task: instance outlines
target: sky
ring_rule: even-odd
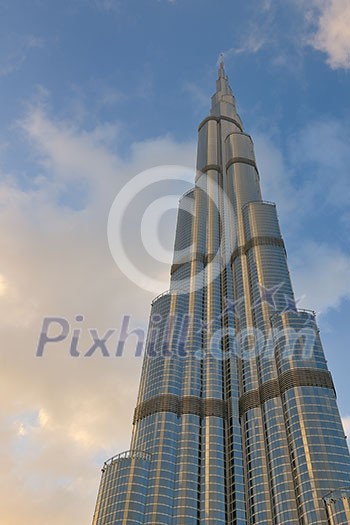
[[[107,233],[108,213],[118,192],[140,172],[163,165],[179,165],[194,170],[198,124],[208,113],[216,79],[218,58],[224,52],[227,72],[245,128],[253,137],[264,199],[276,202],[296,296],[302,298],[300,306],[316,310],[328,363],[334,377],[346,433],[350,434],[349,344],[350,288],[350,105],[350,3],[346,0],[220,0],[60,0],[0,0],[0,297],[1,333],[0,430],[2,475],[0,479],[1,525],[83,525],[91,522],[103,460],[128,448],[142,360],[134,356],[136,336],[130,337],[122,358],[113,357],[124,315],[130,316],[128,330],[146,328],[152,297],[166,289],[170,264],[160,260],[146,268],[161,278],[151,291],[123,274],[110,253]],[[146,188],[125,217],[123,230],[131,259],[136,265],[145,258],[139,232],[142,227],[142,211],[155,197],[155,188]],[[38,340],[45,317],[65,319],[69,326],[69,338],[47,346],[42,357],[37,357]],[[170,253],[174,235],[175,213],[172,209],[158,225],[157,237]],[[109,358],[98,349],[85,357],[92,343],[89,329],[102,336],[109,328],[115,330],[108,340]],[[169,186],[157,188],[157,197],[184,191],[186,182],[168,181]],[[73,329],[77,340],[80,357],[70,355]],[[52,338],[61,331],[57,322],[51,334]]]

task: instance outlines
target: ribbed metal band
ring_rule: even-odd
[[[260,403],[259,390],[254,390],[245,393],[242,395],[239,401],[239,410],[240,416],[241,416],[248,411],[254,408],[260,407]]]
[[[139,420],[158,412],[169,412],[178,413],[179,409],[179,398],[175,395],[167,394],[159,395],[146,400],[136,407],[134,414],[134,423]]]
[[[243,129],[241,124],[235,119],[225,116],[215,117],[217,116],[209,116],[203,120],[200,124],[198,128],[198,131],[200,131],[203,126],[209,121],[213,121],[220,122],[220,120],[224,120],[230,122],[234,124],[239,128],[242,133],[243,131]]]
[[[320,387],[335,390],[331,374],[327,371],[321,370],[302,368],[296,368],[285,372],[277,379],[269,381],[261,385],[259,389],[247,392],[242,395],[239,401],[239,411],[241,418],[249,409],[257,408],[262,405],[267,401],[281,396],[287,391],[293,388],[305,386],[309,386]]]
[[[135,408],[133,424],[140,420],[141,420],[150,415],[162,412],[169,412],[177,414],[178,417],[185,414],[190,414],[198,416],[202,418],[213,416],[225,419],[228,417],[228,403],[223,400],[212,398],[203,399],[195,396],[186,396],[182,398],[169,394],[164,394],[152,398],[143,402]]]
[[[281,394],[290,389],[291,388],[303,386],[313,386],[326,388],[335,390],[334,384],[331,375],[329,371],[312,369],[293,369],[285,372],[281,375],[279,379]]]
[[[242,164],[246,164],[251,166],[255,168],[258,173],[258,170],[257,165],[255,161],[244,157],[233,157],[228,161],[226,165],[226,169],[230,169],[228,168],[233,165],[238,163]]]
[[[279,379],[271,380],[261,385],[260,388],[244,393],[239,400],[239,413],[241,417],[250,410],[259,407],[267,401],[279,397],[289,390],[296,387],[309,386],[320,387],[335,390],[333,381],[330,372],[322,370],[300,368],[289,370],[280,375]],[[136,407],[134,415],[134,423],[150,415],[162,412],[169,412],[177,414],[178,417],[184,414],[190,414],[198,416],[202,418],[212,416],[227,419],[231,414],[231,399],[227,401],[214,398],[203,399],[195,396],[186,396],[181,398],[172,394],[163,394],[151,398],[143,402]]]
[[[262,404],[266,402],[266,401],[277,397],[280,396],[280,391],[279,380],[275,379],[262,384],[259,390],[260,403]]]
[[[210,416],[218,417],[223,419],[227,419],[227,403],[221,399],[203,399],[202,404],[202,417],[212,417]]]
[[[211,170],[216,171],[219,173],[222,173],[222,169],[220,165],[214,164],[210,164],[206,165],[199,170],[198,171],[197,178],[202,174],[204,174]]]
[[[254,247],[259,246],[275,246],[282,247],[286,252],[283,239],[270,236],[258,236],[250,239],[244,246],[240,246],[234,250],[231,256],[231,263],[232,265],[236,258],[242,255],[247,254],[248,251]]]
[[[233,264],[233,263],[237,258],[238,257],[245,254],[246,253],[245,246],[238,246],[234,251],[231,256],[231,264]]]
[[[196,415],[200,417],[202,417],[202,399],[195,396],[186,396],[181,399],[181,407],[180,405],[178,414],[191,414]]]
[[[203,254],[198,252],[194,254],[193,254],[186,260],[181,260],[178,262],[173,264],[170,271],[171,275],[180,268],[185,265],[189,263],[192,263],[194,260],[202,262],[205,265],[213,261],[217,254]]]
[[[191,261],[184,261],[186,262],[178,263],[174,263],[171,267],[170,273],[171,275],[175,272],[180,268],[186,264],[191,263]]]
[[[209,164],[199,169],[197,169],[196,177],[195,178],[195,182],[197,182],[201,176],[207,173],[211,170],[214,171],[216,171],[219,175],[219,183],[221,187],[221,182],[222,170],[221,166],[216,164]]]

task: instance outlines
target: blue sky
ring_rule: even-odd
[[[46,525],[49,512],[51,525],[67,525],[90,522],[102,460],[128,447],[141,361],[132,357],[132,343],[124,359],[70,359],[68,340],[48,352],[43,359],[34,358],[43,316],[64,316],[76,328],[75,315],[84,314],[80,346],[89,347],[88,327],[103,331],[110,327],[119,328],[123,313],[132,315],[132,328],[146,325],[152,294],[136,286],[121,274],[110,255],[107,239],[107,216],[115,195],[135,174],[158,165],[175,164],[194,167],[197,126],[208,113],[215,82],[219,53],[224,52],[227,72],[245,128],[254,138],[264,198],[276,201],[297,296],[305,296],[301,306],[317,310],[325,349],[336,383],[343,420],[350,434],[350,391],[348,385],[349,356],[350,274],[350,146],[350,6],[348,0],[259,0],[214,2],[209,0],[92,0],[48,1],[0,0],[0,225],[1,237],[0,294],[3,349],[1,353],[2,460],[7,477],[0,481],[1,506],[7,523]],[[175,214],[167,218],[164,243],[171,246]],[[129,231],[135,257],[143,257],[133,228]],[[155,266],[167,282],[169,266]],[[14,504],[19,490],[23,505]]]

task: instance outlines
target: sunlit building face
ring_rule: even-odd
[[[184,195],[180,202],[169,291],[154,299],[134,421],[131,450],[112,458],[104,464],[93,525],[210,525],[345,525],[350,523],[350,458],[337,405],[334,386],[325,358],[314,313],[297,310],[275,204],[263,201],[252,139],[244,131],[222,63],[210,114],[199,126],[197,175],[194,188]]]

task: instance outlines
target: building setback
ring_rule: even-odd
[[[286,252],[274,203],[263,202],[252,140],[244,131],[222,62],[210,113],[199,126],[197,174],[194,188],[180,199],[170,289],[153,301],[130,450],[107,461],[103,468],[93,525],[295,525],[346,525],[350,523],[350,457],[337,405],[335,390],[327,365],[313,311],[297,310],[287,263]]]

